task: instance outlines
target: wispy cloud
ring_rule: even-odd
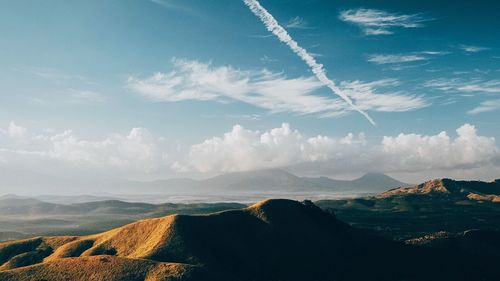
[[[420,61],[427,60],[428,58],[424,56],[420,55],[406,54],[375,54],[373,55],[369,55],[368,60],[370,62],[378,64],[387,64],[402,63]]]
[[[390,13],[385,11],[373,9],[365,9],[361,8],[359,9],[352,9],[341,12],[339,18],[343,21],[358,25],[366,35],[386,35],[393,34],[392,28],[413,28],[424,27],[424,23],[433,19],[424,17],[422,14],[402,14]]]
[[[430,80],[424,83],[424,87],[434,88],[442,91],[451,92],[481,93],[500,93],[500,80],[463,79],[457,78],[450,79],[446,78],[436,79]]]
[[[184,2],[186,1],[172,0],[148,0],[153,3],[161,6],[167,9],[176,10],[174,11],[182,12],[186,14],[189,14],[193,16],[201,16],[201,14],[196,10],[186,5],[180,3]]]
[[[106,101],[106,97],[102,94],[98,92],[94,91],[71,88],[48,92],[46,93],[39,93],[35,96],[28,97],[28,100],[31,104],[47,106],[73,105],[96,104],[102,103]]]
[[[297,16],[287,21],[289,22],[285,25],[287,28],[304,29],[311,29],[311,28],[306,21],[302,18],[298,16]]]
[[[480,52],[483,51],[489,50],[489,48],[485,47],[469,45],[459,45],[459,48],[467,52],[474,53]]]
[[[429,55],[446,55],[451,53],[447,51],[423,51],[418,53]]]
[[[467,112],[469,114],[476,114],[485,112],[489,112],[493,111],[500,110],[500,99],[495,99],[497,100],[490,100],[481,102],[478,106]]]
[[[196,61],[173,60],[174,69],[167,73],[158,73],[144,79],[130,77],[127,82],[127,87],[137,93],[152,100],[170,102],[189,100],[226,102],[236,100],[257,106],[275,112],[293,112],[301,114],[329,112],[337,112],[343,109],[341,101],[325,97],[312,95],[313,91],[323,87],[321,83],[312,77],[302,77],[290,79],[280,73],[273,73],[267,70],[244,70],[236,69],[230,66],[221,66],[217,67]]]
[[[32,66],[32,67],[19,68],[18,71],[32,75],[41,78],[50,82],[57,85],[69,83],[80,83],[84,84],[93,85],[97,83],[91,79],[82,75],[70,73],[57,69],[53,68]]]
[[[396,86],[399,86],[400,82],[395,79],[384,79],[382,80],[367,82],[358,81],[342,82],[341,85],[342,89],[353,98],[361,109],[368,110],[375,110],[381,112],[398,112],[414,110],[428,106],[428,103],[423,96],[414,95],[410,95],[397,91],[392,92],[385,89]]]
[[[263,55],[259,60],[263,63],[270,63],[277,62],[278,60],[274,58],[270,57],[266,55]]]
[[[419,52],[415,52],[403,54],[373,54],[368,56],[368,61],[373,63],[380,64],[400,64],[412,62],[423,61],[430,60],[434,56],[444,55],[449,54],[449,52],[443,51],[421,51]]]
[[[315,114],[322,117],[330,117],[344,115],[352,110],[339,99],[314,93],[324,85],[314,77],[288,78],[281,73],[274,73],[265,69],[259,70],[246,70],[236,69],[230,66],[214,66],[196,61],[174,60],[172,70],[167,73],[157,73],[147,78],[130,77],[127,82],[126,87],[136,93],[153,101],[166,102],[174,102],[186,100],[211,101],[225,103],[231,101],[238,101],[250,104],[272,112],[290,112],[300,114]],[[399,82],[392,79],[370,82],[357,81],[341,83],[341,90],[352,97],[363,110],[382,111],[391,111],[395,112],[411,110],[425,106],[425,102],[422,98],[398,92],[391,92],[387,89],[392,86],[396,86]]]
[[[37,77],[48,83],[49,90],[36,91],[26,98],[31,104],[46,105],[64,105],[83,104],[100,103],[106,100],[105,96],[98,91],[94,90],[99,83],[88,77],[81,75],[67,72],[57,69],[46,67],[27,67],[18,69],[18,71]]]
[[[364,116],[371,124],[375,125],[374,120],[365,112],[359,109],[346,94],[342,92],[331,79],[328,78],[322,64],[319,64],[316,59],[297,43],[266,9],[256,0],[244,0],[244,2],[257,17],[259,17],[269,31],[273,33],[278,39],[289,46],[291,50],[299,56],[310,68],[318,80],[322,82],[326,86],[336,95],[345,101],[351,108]]]

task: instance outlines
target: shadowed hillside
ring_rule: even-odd
[[[323,208],[332,210],[343,220],[359,227],[377,231],[393,239],[404,240],[442,231],[456,233],[472,229],[492,230],[496,231],[500,230],[500,180],[490,182],[472,181],[457,181],[449,179],[436,179],[412,187],[392,189],[377,196],[342,200],[330,200],[318,201],[317,204]]]
[[[140,221],[99,234],[74,237],[49,237],[0,243],[1,280],[68,280],[86,280],[91,276],[98,280],[241,280],[418,280],[493,280],[493,260],[488,256],[469,256],[457,254],[450,254],[443,250],[408,246],[376,237],[351,227],[309,202],[301,203],[289,200],[267,200],[243,209],[198,216],[176,215]],[[414,267],[425,260],[426,267]]]

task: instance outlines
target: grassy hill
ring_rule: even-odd
[[[231,280],[249,281],[268,280],[318,280],[495,280],[494,259],[488,255],[472,257],[464,254],[437,249],[409,246],[377,237],[351,227],[309,202],[301,203],[289,200],[267,200],[243,209],[226,211],[205,215],[173,215],[140,221],[98,234],[84,236],[42,237],[25,240],[0,243],[0,280],[216,280],[220,281]],[[414,266],[423,262],[426,266]]]

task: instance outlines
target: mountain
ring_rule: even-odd
[[[182,179],[172,179],[149,182],[129,182],[120,185],[121,189],[131,193],[137,192],[158,193],[208,193],[221,192],[225,193],[254,192],[298,192],[327,191],[371,193],[377,193],[395,187],[409,186],[409,184],[403,183],[383,174],[369,173],[359,178],[352,180],[337,180],[326,177],[300,177],[280,169],[266,169],[253,171],[237,172],[228,173],[202,180]]]
[[[326,177],[310,178],[302,178],[321,186],[324,188],[328,188],[340,191],[359,191],[372,193],[376,193],[380,192],[385,191],[392,188],[409,186],[409,184],[401,182],[395,179],[384,174],[374,173],[367,173],[359,178],[352,180],[337,180]]]
[[[227,281],[231,280],[250,281],[286,280],[290,281],[317,280],[494,280],[497,276],[495,259],[487,255],[470,256],[459,252],[449,252],[439,249],[409,246],[380,238],[351,227],[309,202],[299,202],[288,200],[266,200],[244,209],[227,211],[200,216],[174,215],[159,218],[143,220],[101,233],[84,236],[39,237],[30,239],[0,243],[0,280],[181,280],[185,281],[206,280]]]
[[[203,188],[212,191],[245,191],[249,192],[256,191],[280,191],[278,192],[289,191],[287,192],[313,190],[319,188],[316,184],[311,182],[304,178],[298,177],[281,169],[268,169],[266,170],[262,170],[243,172],[237,172],[225,174],[204,180],[202,183]]]
[[[392,189],[379,195],[382,197],[400,196],[411,195],[426,195],[430,196],[434,195],[443,195],[459,199],[466,199],[482,201],[500,202],[500,179],[491,182],[473,181],[457,181],[445,178],[443,179],[438,179],[429,181],[413,187],[404,187]]]
[[[401,182],[383,174],[371,173],[366,174],[359,178],[352,180],[338,180],[326,177],[300,177],[280,169],[265,169],[261,170],[228,173],[201,180],[185,178],[176,178],[163,180],[147,181],[115,180],[107,180],[103,182],[88,182],[83,188],[91,193],[96,193],[103,190],[109,191],[111,195],[103,196],[81,195],[63,196],[45,195],[27,196],[29,197],[52,203],[61,203],[65,204],[122,199],[132,194],[163,194],[174,195],[197,194],[214,194],[270,192],[278,193],[287,192],[312,192],[319,191],[361,193],[378,193],[391,188],[410,186],[408,184]],[[43,190],[53,193],[60,193],[61,189],[71,193],[72,182],[68,179],[67,181],[60,181],[51,186],[41,186],[36,192]],[[24,184],[21,180],[18,184],[21,190],[30,190],[25,186],[33,186],[37,183]]]

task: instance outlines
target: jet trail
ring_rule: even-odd
[[[312,56],[293,39],[287,32],[265,8],[261,6],[257,0],[243,0],[244,2],[257,17],[259,17],[269,31],[273,33],[278,39],[288,45],[294,53],[295,52],[310,68],[319,81],[332,90],[332,92],[340,97],[356,111],[363,115],[372,125],[376,125],[374,121],[368,114],[357,107],[347,95],[343,93],[341,89],[336,86],[334,82],[327,77],[323,65],[318,63],[314,57]]]

